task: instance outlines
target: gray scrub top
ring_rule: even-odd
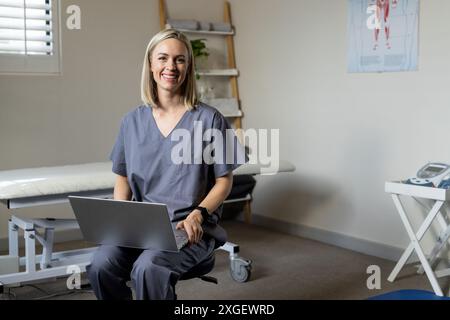
[[[209,129],[215,129],[221,132],[224,137],[229,136],[231,127],[223,115],[213,107],[201,103],[194,109],[186,112],[169,135],[164,137],[157,126],[150,107],[140,106],[126,114],[122,119],[119,133],[110,156],[113,163],[112,172],[122,176],[126,176],[134,197],[136,201],[163,203],[167,205],[171,221],[174,223],[183,219],[204,199],[213,186],[217,177],[221,177],[238,167],[246,161],[247,157],[242,162],[242,155],[246,153],[233,133],[231,138],[235,144],[234,154],[230,157],[226,155],[228,149],[223,146],[223,152],[220,156],[221,160],[208,164],[204,160],[194,162],[193,156],[199,152],[194,147],[194,137],[199,138],[194,133],[194,127],[198,131],[201,126],[203,134]],[[181,147],[180,140],[172,142],[175,130],[175,137],[179,132],[190,133],[191,139],[191,163],[185,163],[175,164],[171,158],[172,149],[176,146]],[[221,216],[222,206],[220,206],[203,225],[204,232],[214,237],[219,247],[226,241],[226,232],[216,224]],[[215,141],[215,137],[206,137],[200,146],[204,150],[207,145]],[[188,155],[188,153],[179,152],[180,155]],[[195,120],[200,122],[194,126]]]

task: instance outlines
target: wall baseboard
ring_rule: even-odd
[[[353,237],[343,234],[317,228],[299,225],[255,214],[252,214],[252,224],[264,227],[270,229],[297,236],[314,240],[354,251],[365,254],[393,261],[397,261],[402,254],[404,249]],[[410,261],[416,261],[414,254]]]

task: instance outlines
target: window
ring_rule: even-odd
[[[59,73],[59,30],[57,0],[0,0],[0,73],[47,73],[52,74]]]

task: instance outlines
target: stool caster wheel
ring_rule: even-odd
[[[236,258],[232,260],[230,267],[231,277],[236,281],[241,283],[246,282],[248,281],[251,275],[251,265],[252,261],[251,260],[247,260],[240,258]]]

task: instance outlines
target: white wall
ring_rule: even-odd
[[[141,67],[147,42],[159,28],[158,13],[156,3],[146,0],[134,0],[132,9],[126,1],[62,0],[61,5],[62,31],[62,74],[58,76],[34,76],[26,75],[12,76],[0,75],[0,170],[42,166],[73,164],[101,161],[106,161],[118,130],[119,122],[123,114],[138,104],[140,100],[139,84]],[[10,213],[31,216],[49,216],[74,217],[67,205],[50,206],[22,209],[9,212],[4,206],[0,206],[0,239],[7,236],[7,219]],[[75,3],[81,7],[81,30],[69,30],[65,28],[66,7]]]
[[[283,1],[234,1],[234,21],[238,30],[236,48],[239,67],[241,71],[240,84],[243,108],[246,112],[244,127],[266,127],[281,128],[281,157],[291,160],[297,167],[297,174],[260,178],[255,191],[253,208],[257,214],[293,223],[327,230],[396,247],[407,245],[407,237],[389,196],[384,193],[384,181],[405,178],[415,173],[419,167],[428,161],[450,162],[450,151],[445,138],[448,133],[450,64],[448,60],[450,25],[448,18],[450,2],[443,0],[421,1],[420,25],[420,55],[418,72],[374,74],[347,74],[346,69],[346,34],[347,0]]]
[[[236,59],[240,73],[239,84],[246,128],[280,128],[281,156],[297,165],[297,173],[259,178],[254,197],[253,209],[255,214],[295,224],[313,227],[397,247],[405,247],[407,239],[389,196],[384,193],[384,180],[405,178],[414,173],[419,166],[430,160],[450,162],[450,151],[445,142],[450,94],[446,87],[449,82],[450,66],[447,57],[450,24],[447,13],[450,9],[450,2],[445,0],[421,1],[419,72],[375,74],[347,74],[346,69],[346,0],[250,0],[242,1],[232,0],[233,22],[237,31],[235,39]],[[159,28],[157,0],[136,0],[129,2],[114,0],[62,0],[63,9],[69,4],[79,4],[82,11],[82,31],[63,30],[63,73],[60,77],[0,76],[0,169],[89,162],[106,160],[113,142],[120,117],[139,102],[139,75],[146,42]],[[168,0],[169,14],[174,18],[191,18],[221,21],[223,12],[222,0]],[[66,205],[22,210],[24,214],[72,216]],[[0,238],[6,236],[6,222],[9,212],[2,207],[0,211]]]

